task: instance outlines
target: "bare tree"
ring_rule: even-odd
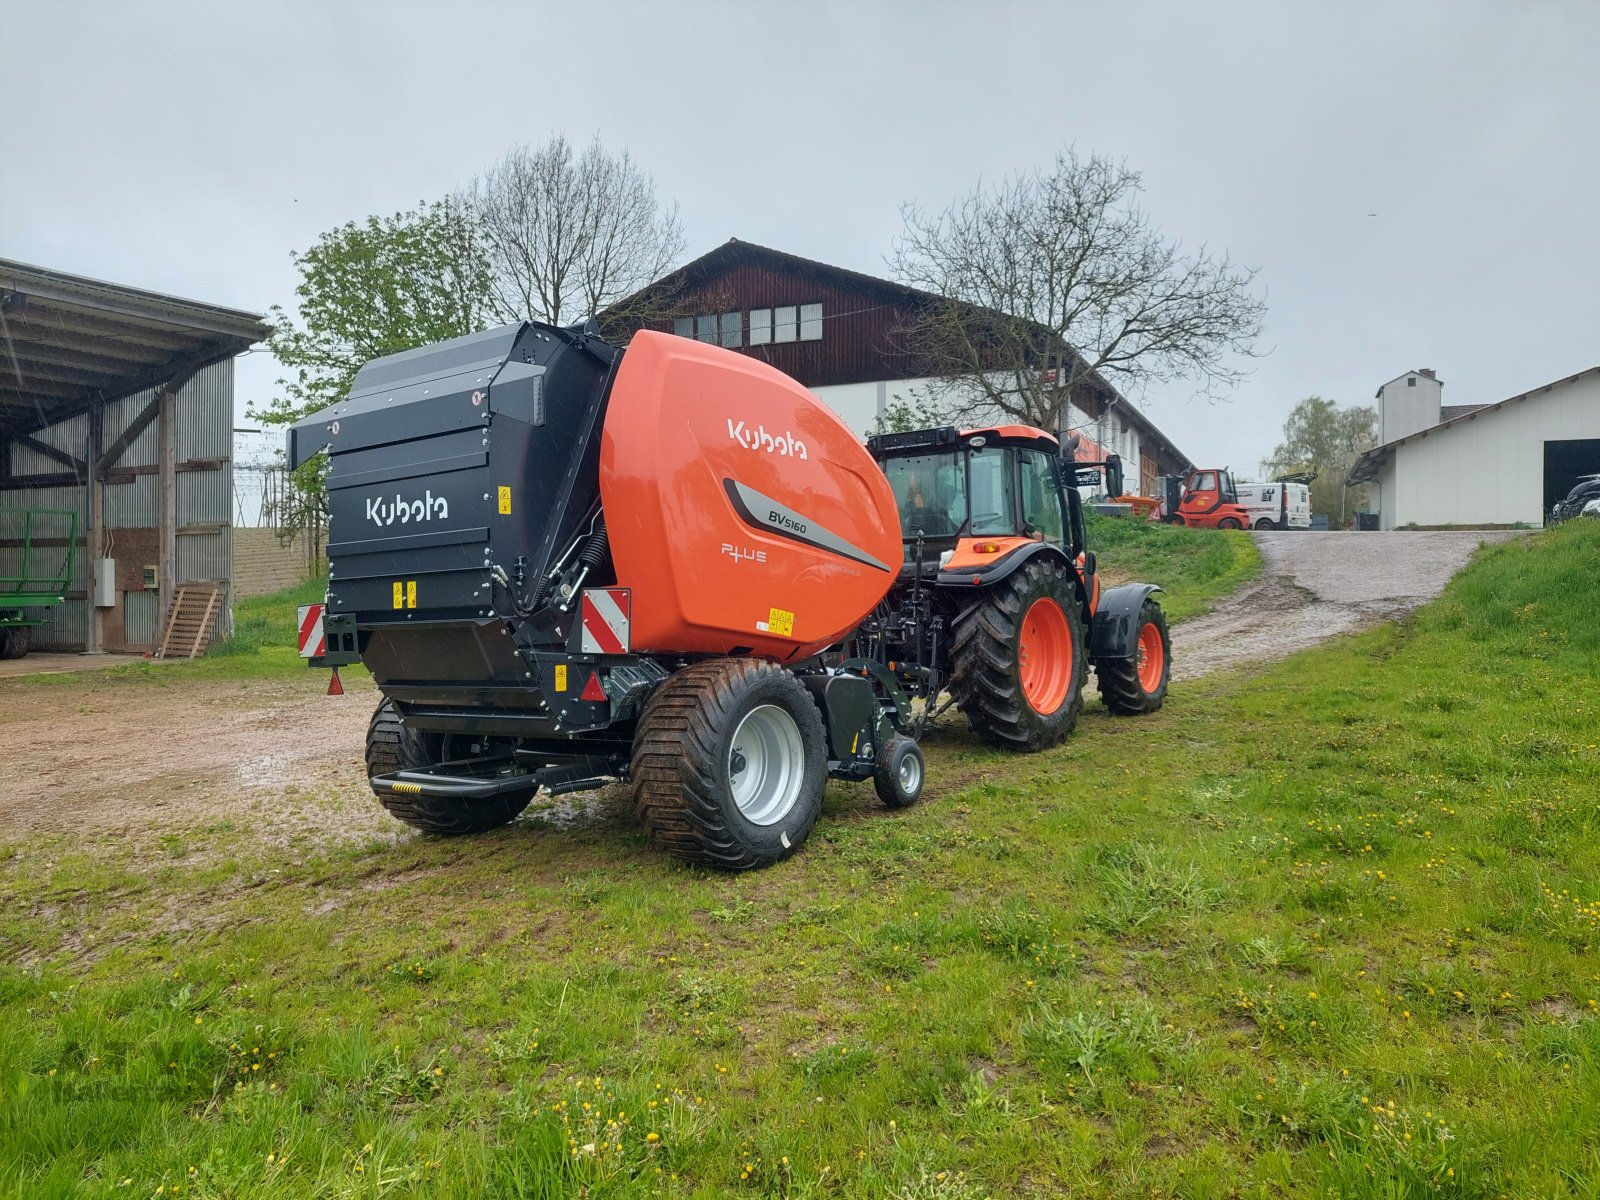
[[[1196,379],[1205,394],[1222,394],[1247,373],[1238,359],[1254,357],[1266,306],[1253,287],[1256,273],[1202,247],[1191,254],[1161,234],[1136,203],[1142,177],[1124,163],[1096,155],[1082,159],[1071,149],[1058,154],[1053,171],[1021,174],[995,187],[981,184],[938,214],[908,204],[901,208],[904,228],[889,261],[898,280],[931,293],[920,316],[903,332],[903,346],[937,382],[933,399],[950,417],[1006,415],[1048,429],[1057,428],[1064,407],[1103,380],[1128,391],[1183,378]]]
[[[685,246],[676,208],[657,199],[653,179],[624,152],[613,156],[597,138],[578,155],[564,135],[556,135],[536,149],[521,145],[473,180],[460,198],[473,217],[493,272],[492,305],[501,320],[533,319],[564,325],[601,313],[662,275]]]

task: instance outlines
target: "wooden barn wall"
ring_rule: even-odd
[[[713,280],[687,287],[673,305],[685,314],[741,312],[741,352],[764,360],[809,388],[912,377],[922,374],[910,356],[896,350],[895,331],[905,326],[913,315],[907,308],[865,291],[756,264],[737,264]],[[817,303],[823,305],[823,333],[822,340],[749,346],[749,310]],[[650,327],[671,333],[674,324],[668,319],[650,323]]]

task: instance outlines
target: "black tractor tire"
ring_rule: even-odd
[[[788,857],[804,843],[819,816],[827,774],[826,740],[821,717],[812,695],[791,672],[775,664],[755,659],[712,659],[675,672],[651,697],[635,733],[630,767],[635,813],[656,844],[683,862],[730,871],[757,869]]]
[[[1179,514],[1170,514],[1162,518],[1163,523],[1171,525],[1182,526],[1186,523],[1183,516]]]
[[[21,659],[29,653],[31,638],[31,627],[23,625],[7,627],[0,630],[0,659]]]
[[[1219,520],[1217,528],[1225,530],[1237,530],[1242,528],[1242,524],[1238,519],[1230,517],[1226,517]]]
[[[1259,518],[1254,525],[1254,529],[1261,531],[1268,531],[1278,529],[1279,525],[1270,518]]]
[[[483,832],[509,823],[526,808],[533,794],[474,799],[377,793],[379,801],[395,818],[424,832],[444,836],[457,836]],[[399,771],[428,768],[444,760],[444,736],[407,730],[389,699],[379,703],[369,723],[366,742],[366,766],[368,778]]]
[[[1142,653],[1127,659],[1100,659],[1095,662],[1098,691],[1107,709],[1115,715],[1145,715],[1159,710],[1163,705],[1169,684],[1171,663],[1170,636],[1164,612],[1157,602],[1147,599],[1141,609],[1136,637],[1142,641],[1152,627],[1156,632],[1149,637],[1159,637],[1161,660],[1158,678],[1149,678],[1145,670],[1148,657]]]
[[[1087,669],[1077,591],[1064,563],[1041,554],[986,589],[976,603],[957,616],[954,627],[950,692],[973,729],[985,743],[1024,752],[1037,752],[1059,744],[1074,728],[1082,705]],[[1024,620],[1033,605],[1042,600],[1054,601],[1064,615],[1071,654],[1065,695],[1051,712],[1036,711],[1024,692],[1022,642]]]
[[[920,798],[926,778],[925,760],[918,744],[910,737],[896,736],[880,747],[876,756],[874,776],[875,791],[885,806],[898,809],[911,806]]]

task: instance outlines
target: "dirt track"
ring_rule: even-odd
[[[1183,623],[1173,631],[1173,675],[1180,680],[1259,661],[1281,658],[1315,643],[1381,621],[1399,618],[1438,594],[1481,543],[1504,540],[1517,534],[1508,532],[1396,532],[1388,533],[1324,532],[1268,532],[1253,534],[1264,558],[1261,577],[1209,614]]]
[[[133,840],[220,822],[233,822],[256,838],[291,846],[300,838],[329,842],[406,836],[404,828],[387,817],[364,786],[361,747],[376,692],[356,685],[343,700],[323,697],[324,675],[308,675],[266,682],[180,680],[177,676],[96,681],[62,687],[0,681],[0,734],[9,789],[0,806],[0,837],[27,832],[75,833],[88,837],[127,835]],[[1438,592],[1481,542],[1514,535],[1490,533],[1257,533],[1264,559],[1263,577],[1209,615],[1185,622],[1174,631],[1174,675],[1179,680],[1278,657],[1374,622],[1399,617]]]

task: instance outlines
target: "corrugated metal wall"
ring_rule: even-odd
[[[175,406],[176,459],[179,463],[220,459],[219,468],[182,471],[176,476],[177,582],[213,581],[232,586],[232,449],[234,364],[229,359],[201,370],[179,390]],[[127,481],[108,483],[103,492],[108,555],[117,555],[116,530],[153,529],[159,524],[159,475],[142,473]],[[36,643],[82,647],[88,639],[88,586],[92,552],[80,545],[74,568],[73,596],[62,606],[39,613],[48,619],[33,635]],[[87,524],[87,500],[84,487],[46,487],[0,492],[0,507],[68,509],[78,514],[80,537]],[[122,594],[125,640],[130,644],[153,644],[158,636],[159,605],[154,592],[126,591]],[[83,459],[88,451],[89,417],[82,414],[37,432],[37,440]],[[105,406],[101,445],[110,446],[154,398],[153,388]],[[119,460],[119,467],[153,467],[159,464],[159,420],[142,431]],[[54,474],[64,470],[61,462],[14,443],[9,446],[11,475]],[[228,622],[222,622],[212,640],[221,636]]]

